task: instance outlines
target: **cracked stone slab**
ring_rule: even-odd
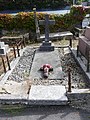
[[[24,81],[19,83],[14,81],[7,81],[5,84],[1,85],[0,86],[0,101],[1,99],[6,100],[10,100],[8,99],[12,100],[11,99],[13,100],[18,99],[27,99],[28,97],[28,92],[30,89],[30,85],[28,81]]]
[[[53,67],[53,71],[51,72],[50,73],[48,79],[62,79],[63,77],[62,66],[61,65],[60,58],[59,54],[58,49],[53,50],[55,51],[49,51],[51,52],[45,51],[41,51],[37,50],[35,54],[33,62],[30,73],[30,79],[38,79],[43,78],[43,74],[42,71],[39,71],[40,67],[44,64],[49,64]]]

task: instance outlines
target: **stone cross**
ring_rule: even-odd
[[[54,25],[55,24],[55,20],[49,20],[49,15],[47,13],[45,16],[45,20],[39,20],[39,24],[41,25],[45,25],[45,42],[49,42],[49,25],[53,25],[52,24]]]
[[[40,32],[38,22],[36,12],[36,8],[33,8],[34,14],[35,23],[36,29],[36,34],[38,40],[40,37]]]

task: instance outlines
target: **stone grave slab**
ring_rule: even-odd
[[[0,100],[5,100],[14,99],[12,100],[19,99],[27,99],[28,95],[28,91],[30,90],[30,85],[28,81],[23,81],[19,83],[14,81],[8,81],[4,84],[0,85]]]
[[[53,67],[53,71],[51,72],[50,73],[48,79],[62,79],[63,78],[63,74],[61,65],[60,58],[59,54],[58,49],[56,49],[53,51],[45,52],[47,51],[42,52],[38,50],[36,51],[33,62],[30,73],[30,79],[43,79],[43,72],[39,70],[42,65],[45,64],[49,64]]]
[[[34,104],[38,105],[36,104],[40,105],[38,104],[43,105],[63,105],[67,104],[68,99],[67,98],[65,94],[66,94],[66,91],[65,86],[57,85],[51,85],[47,86],[41,85],[32,85],[31,88],[29,95],[29,104],[33,104],[36,105]]]

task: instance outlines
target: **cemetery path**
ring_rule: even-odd
[[[78,109],[73,108],[69,106],[30,106],[32,107],[17,109],[0,109],[0,120],[90,120],[90,114],[89,112]]]

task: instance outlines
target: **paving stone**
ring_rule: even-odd
[[[66,94],[66,91],[65,86],[57,85],[51,85],[47,86],[39,85],[32,85],[31,88],[29,96],[29,104],[35,104],[33,105],[38,104],[49,105],[53,104],[51,105],[60,105],[63,104],[61,105],[67,104],[68,100],[65,94]]]
[[[0,86],[0,99],[27,99],[28,95],[28,92],[30,88],[30,82],[28,81],[24,81],[20,83],[13,81],[7,81],[5,84],[1,85]]]

